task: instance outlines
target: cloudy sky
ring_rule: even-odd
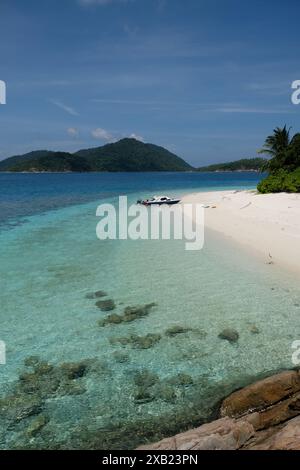
[[[198,165],[252,156],[275,126],[288,125],[300,131],[300,107],[291,104],[291,83],[300,78],[299,42],[300,36],[299,22],[300,8],[299,0],[105,0],[0,0],[0,80],[5,80],[7,87],[7,105],[0,105],[0,158],[37,149],[58,149],[72,151],[86,147],[98,146],[128,136],[165,146],[190,162]]]

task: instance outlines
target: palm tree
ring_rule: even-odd
[[[268,136],[262,149],[257,152],[260,154],[267,154],[271,156],[270,160],[266,161],[265,165],[263,166],[262,171],[268,171],[272,172],[283,167],[286,159],[287,152],[289,148],[291,142],[290,135],[290,129],[292,128],[287,129],[286,125],[282,128],[278,127],[274,130],[272,135]]]

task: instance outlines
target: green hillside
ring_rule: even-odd
[[[179,157],[172,153],[162,147],[151,144],[146,144],[131,138],[127,138],[114,143],[95,148],[81,150],[73,154],[65,152],[37,151],[23,155],[11,157],[5,160],[0,162],[0,171],[28,172],[108,172],[177,171],[188,171],[193,169],[189,164]]]
[[[198,168],[197,171],[204,172],[228,171],[260,171],[265,163],[266,160],[263,158],[252,158],[248,159],[241,159],[236,161],[224,163],[215,164],[203,167]]]

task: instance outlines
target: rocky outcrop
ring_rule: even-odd
[[[283,372],[259,381],[233,393],[222,402],[220,409],[220,419],[191,430],[163,440],[157,443],[140,447],[139,449],[154,450],[236,450],[240,449],[257,450],[267,449],[272,450],[300,450],[300,372],[293,370]]]
[[[296,371],[286,371],[279,374],[272,376],[248,386],[241,390],[235,392],[225,399],[221,407],[221,416],[225,416],[238,417],[249,411],[259,411],[277,403],[289,397],[300,390],[300,374]]]
[[[238,449],[252,437],[255,433],[253,426],[247,422],[237,422],[230,418],[226,417],[218,420],[211,423],[205,424],[200,427],[184,433],[179,434],[173,437],[165,439],[155,444],[148,446],[141,446],[139,450],[197,450]]]

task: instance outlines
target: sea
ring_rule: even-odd
[[[300,340],[300,285],[291,274],[281,272],[277,266],[257,259],[217,233],[205,229],[205,242],[202,251],[186,251],[182,240],[99,240],[96,235],[98,205],[105,202],[117,205],[118,197],[126,195],[131,202],[158,194],[174,197],[200,191],[254,189],[262,176],[256,172],[189,173],[162,173],[24,174],[0,173],[0,449],[132,449],[142,444],[158,440],[215,418],[222,399],[234,390],[281,369],[294,367],[292,359],[294,341]],[[236,333],[230,340],[219,337],[225,329]]]

